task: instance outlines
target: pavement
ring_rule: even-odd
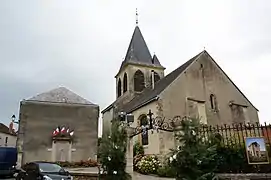
[[[175,180],[172,178],[165,178],[153,176],[145,175],[140,174],[136,172],[133,173],[133,178],[131,179],[136,180]],[[86,173],[98,173],[98,168],[96,167],[92,167],[90,168],[67,168],[65,169],[69,171],[69,172]],[[15,180],[15,178],[9,178],[3,179],[5,178],[0,178],[0,180]]]
[[[172,178],[164,178],[155,176],[143,175],[136,172],[133,173],[133,178],[131,179],[136,180],[175,180]],[[90,168],[77,168],[65,169],[68,170],[69,172],[86,173],[98,173],[98,168],[96,167],[92,167]]]
[[[132,179],[135,180],[174,180],[174,178],[165,178],[154,176],[144,175],[134,172],[133,175]]]

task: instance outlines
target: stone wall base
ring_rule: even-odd
[[[251,173],[247,174],[217,174],[220,180],[265,180],[263,179],[267,180],[271,180],[271,173]]]

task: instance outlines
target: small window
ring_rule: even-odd
[[[5,145],[9,144],[8,143],[8,137],[6,137],[5,140]]]
[[[121,79],[118,80],[117,91],[117,97],[120,97],[121,95]]]
[[[149,144],[148,137],[148,131],[144,131],[144,134],[142,131],[141,135],[141,139],[142,145],[148,145]],[[140,122],[140,126],[144,126],[148,125],[148,123],[147,116],[145,115],[141,115],[140,120],[139,118]]]
[[[213,94],[210,95],[210,100],[211,108],[212,110],[217,111],[218,110],[217,105],[217,100],[215,95]]]
[[[123,80],[123,92],[124,94],[127,90],[127,83],[128,85],[127,80],[127,75],[125,72]]]

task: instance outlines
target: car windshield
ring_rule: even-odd
[[[59,165],[51,163],[39,163],[39,167],[41,172],[49,172],[56,173],[60,172],[61,168],[62,169]]]

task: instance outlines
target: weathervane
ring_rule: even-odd
[[[138,25],[138,12],[136,7],[136,25]]]

